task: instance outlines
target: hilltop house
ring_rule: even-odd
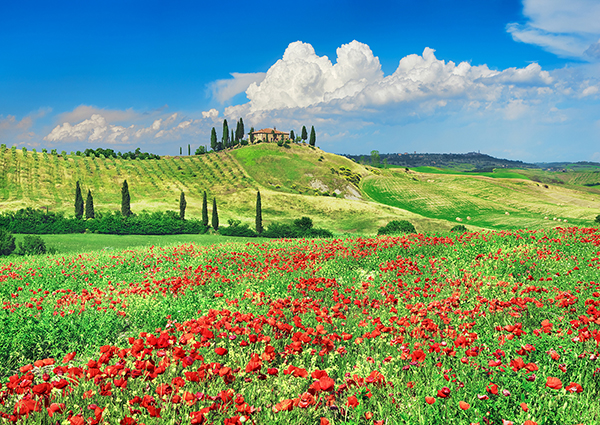
[[[255,131],[252,134],[256,142],[261,141],[271,142],[274,141],[276,142],[281,140],[284,141],[289,140],[289,133],[276,130],[276,128],[267,128]]]

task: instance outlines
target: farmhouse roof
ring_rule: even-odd
[[[253,134],[273,134],[271,133],[280,134],[284,134],[288,135],[290,134],[286,132],[282,132],[272,128],[266,128],[264,129],[258,130],[253,132]]]

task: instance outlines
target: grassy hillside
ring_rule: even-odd
[[[122,180],[128,180],[133,212],[177,210],[181,190],[187,195],[187,217],[200,217],[202,195],[205,190],[210,200],[217,198],[220,220],[225,226],[230,217],[254,225],[256,190],[261,190],[264,223],[293,220],[302,216],[310,216],[317,226],[328,228],[337,233],[372,233],[392,219],[407,219],[413,222],[419,231],[447,230],[456,224],[456,217],[461,217],[464,224],[477,228],[536,228],[557,226],[553,218],[567,219],[569,224],[589,225],[600,211],[600,180],[598,170],[551,172],[540,170],[496,170],[490,173],[478,173],[423,167],[407,171],[403,168],[383,170],[363,166],[346,158],[303,145],[292,144],[289,148],[264,143],[232,150],[198,156],[163,157],[159,160],[132,160],[53,155],[10,149],[0,150],[0,209],[13,210],[25,207],[46,208],[72,215],[76,180],[80,181],[85,194],[89,188],[93,194],[96,209],[100,211],[120,210]]]
[[[547,185],[526,179],[500,178],[505,172],[494,178],[483,176],[474,176],[469,173],[441,173],[435,174],[401,170],[387,170],[380,175],[370,175],[360,184],[363,191],[371,200],[415,212],[427,217],[453,221],[458,217],[465,223],[487,228],[509,228],[522,227],[535,228],[557,226],[554,217],[575,225],[589,225],[600,210],[600,197],[581,188],[558,185]],[[511,177],[517,172],[510,172]]]

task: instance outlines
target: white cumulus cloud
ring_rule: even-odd
[[[570,57],[591,60],[600,58],[598,43],[600,36],[600,3],[596,0],[523,0],[523,14],[528,20],[524,23],[511,23],[507,25],[507,30],[516,41],[537,45],[550,52],[562,57]]]
[[[246,91],[248,87],[252,84],[260,83],[265,77],[266,73],[237,73],[236,72],[229,74],[234,78],[228,79],[224,79],[218,80],[210,84],[213,96],[221,103],[223,103],[232,98],[238,94]]]

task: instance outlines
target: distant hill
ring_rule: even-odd
[[[495,158],[489,155],[473,152],[463,154],[445,153],[394,153],[380,154],[380,159],[382,163],[386,160],[388,165],[413,168],[411,167],[432,166],[442,168],[458,169],[462,171],[478,171],[480,172],[491,171],[495,168],[536,168],[536,164],[531,164],[519,161]],[[368,165],[372,164],[370,155],[342,155],[358,163]]]

